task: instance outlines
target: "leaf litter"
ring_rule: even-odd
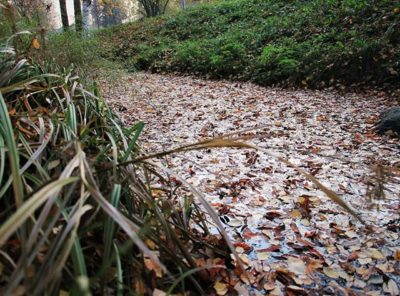
[[[131,125],[140,120],[146,124],[142,137],[142,149],[149,154],[205,139],[243,130],[248,130],[243,134],[254,137],[248,142],[279,154],[313,175],[322,183],[333,190],[358,212],[366,223],[362,224],[344,212],[310,182],[294,170],[260,152],[230,148],[213,149],[169,155],[159,160],[202,191],[217,212],[250,276],[236,273],[230,274],[224,269],[216,269],[210,273],[214,280],[214,295],[321,295],[398,295],[400,286],[399,201],[400,183],[399,166],[400,140],[389,135],[377,136],[372,129],[379,113],[396,103],[382,92],[376,91],[340,94],[332,90],[313,91],[266,88],[249,83],[204,80],[193,77],[143,73],[128,74],[120,73],[117,80],[110,83],[107,73],[100,78],[104,96],[126,125]],[[382,187],[373,173],[382,166],[395,173]],[[378,195],[384,195],[385,199],[367,199],[379,189]],[[210,223],[210,233],[219,234],[214,226]],[[203,258],[198,263],[208,264],[211,259]]]

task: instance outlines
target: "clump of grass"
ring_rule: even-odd
[[[154,288],[174,286],[174,292],[191,290],[201,294],[206,293],[209,284],[203,271],[189,272],[196,269],[199,251],[207,247],[213,249],[215,256],[229,257],[226,247],[211,246],[203,239],[210,235],[204,221],[204,212],[193,202],[194,194],[179,188],[179,184],[168,181],[149,164],[143,161],[132,162],[140,154],[137,141],[144,124],[140,122],[130,127],[122,126],[103,100],[99,99],[97,86],[91,90],[85,89],[71,69],[66,69],[55,64],[36,64],[24,59],[16,61],[15,50],[9,47],[0,49],[0,261],[1,271],[0,278],[1,294],[25,291],[32,295],[57,294],[62,290],[84,293],[89,290],[100,295],[112,291],[119,295],[128,294],[151,294]],[[131,162],[126,165],[119,165],[123,162]]]

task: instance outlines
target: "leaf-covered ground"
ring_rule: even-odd
[[[161,161],[201,190],[218,213],[249,273],[249,279],[238,273],[234,276],[221,268],[210,274],[215,283],[214,290],[217,295],[262,295],[266,294],[275,295],[398,295],[400,287],[400,248],[399,244],[400,140],[389,135],[377,136],[371,129],[380,111],[396,103],[383,93],[375,92],[338,94],[334,91],[285,90],[274,88],[264,88],[253,84],[203,80],[191,77],[140,73],[121,76],[112,84],[103,83],[103,95],[128,125],[142,119],[146,124],[142,140],[145,152],[165,150],[202,139],[256,127],[260,128],[245,134],[257,136],[251,142],[283,156],[314,175],[325,185],[331,188],[359,212],[368,227],[357,221],[332,202],[311,183],[292,169],[266,155],[256,151],[223,148],[168,156]],[[380,196],[382,168],[392,169],[392,176],[388,178],[383,190],[386,200],[368,202],[367,193]],[[205,257],[198,260],[199,265],[218,264],[222,262]]]

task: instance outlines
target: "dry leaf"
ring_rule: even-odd
[[[379,260],[380,259],[384,259],[384,257],[382,253],[378,250],[374,248],[369,248],[368,250],[371,257],[371,258]]]
[[[235,218],[231,218],[227,224],[232,227],[239,227],[243,225],[243,222],[242,221]]]
[[[228,292],[227,285],[227,284],[221,282],[217,282],[214,284],[214,288],[218,296],[219,295],[224,295]]]
[[[163,272],[160,266],[154,262],[149,258],[146,256],[145,255],[144,262],[144,263],[147,269],[155,272],[156,276],[160,278],[163,276]]]
[[[400,249],[396,249],[394,252],[394,258],[396,261],[400,261]]]
[[[38,39],[36,38],[35,37],[32,41],[32,46],[36,49],[40,49],[41,45]]]
[[[166,296],[167,294],[167,293],[163,291],[158,289],[154,289],[152,296]]]
[[[257,259],[261,261],[267,260],[270,256],[270,253],[268,252],[259,252],[261,253],[257,253]]]
[[[299,218],[303,217],[302,216],[301,212],[299,210],[295,209],[291,211],[290,216],[290,217],[294,219]]]
[[[383,284],[383,288],[384,292],[388,293],[392,296],[395,296],[400,295],[399,289],[396,283],[396,282],[391,279],[388,282]]]
[[[336,279],[337,279],[341,276],[339,276],[339,272],[335,269],[328,267],[324,267],[323,270],[324,274],[331,278]]]
[[[287,261],[288,261],[288,270],[297,274],[301,274],[302,275],[306,273],[306,265],[303,261],[303,260],[299,258],[289,257]]]

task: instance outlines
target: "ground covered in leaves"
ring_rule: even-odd
[[[204,193],[219,215],[249,273],[249,278],[239,274],[233,276],[223,268],[209,275],[215,278],[214,293],[218,295],[307,295],[398,295],[400,287],[400,248],[399,244],[400,140],[389,135],[377,136],[371,129],[381,110],[397,104],[383,93],[375,92],[338,94],[334,91],[285,90],[274,88],[265,88],[248,83],[203,80],[191,77],[139,73],[120,76],[112,83],[103,83],[103,95],[127,125],[142,120],[146,124],[142,138],[143,148],[146,153],[166,150],[203,139],[252,128],[257,128],[243,133],[255,136],[250,142],[280,155],[316,176],[322,183],[335,191],[359,212],[367,227],[347,214],[300,174],[261,152],[228,148],[189,152],[168,156],[160,160]],[[205,257],[198,260],[199,265],[222,263]],[[386,198],[369,203],[367,196],[382,197]]]

